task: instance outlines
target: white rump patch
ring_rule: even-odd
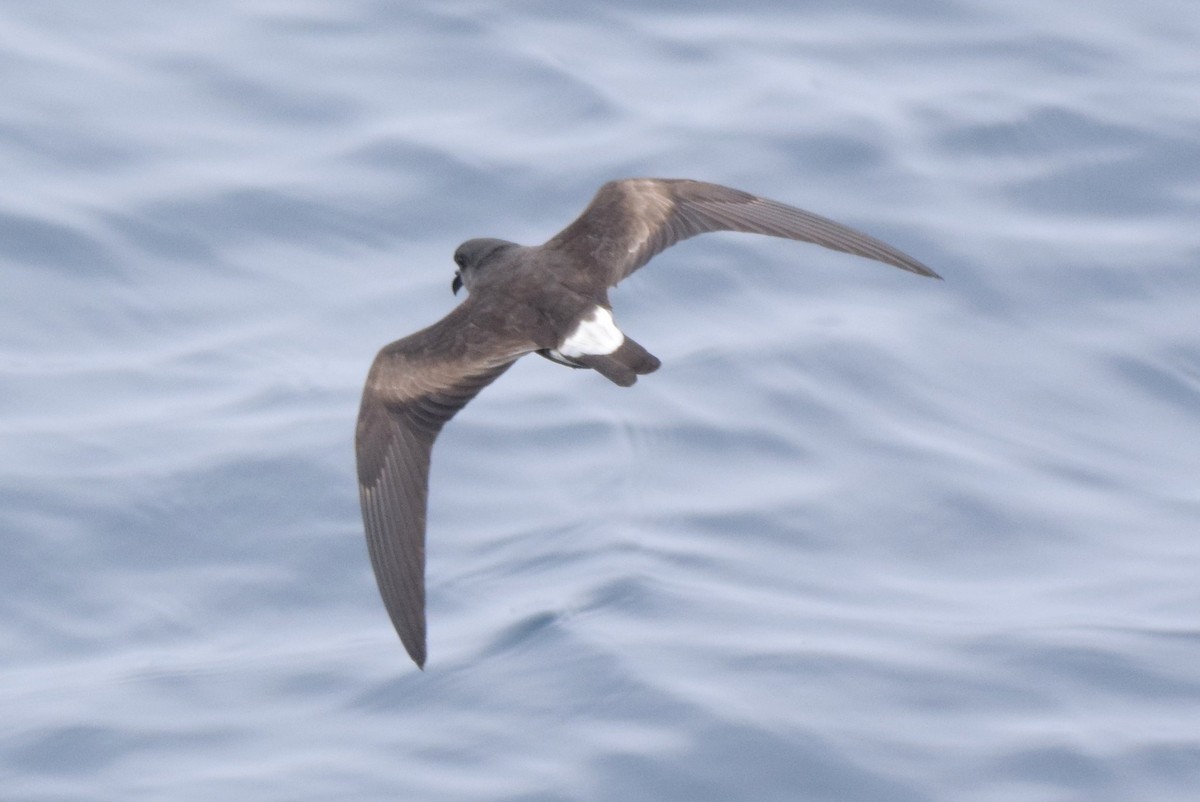
[[[610,311],[598,305],[589,315],[583,318],[571,334],[567,336],[558,349],[559,353],[569,358],[576,358],[587,355],[604,355],[613,353],[622,345],[625,339],[623,334],[616,326]]]

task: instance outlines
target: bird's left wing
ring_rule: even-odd
[[[424,549],[429,468],[432,446],[443,425],[483,389],[534,346],[518,336],[489,333],[472,324],[470,298],[436,324],[383,348],[371,367],[363,393],[356,433],[356,451],[361,505],[371,562],[386,609],[404,646],[418,666],[423,666],[426,656]]]

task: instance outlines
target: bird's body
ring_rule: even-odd
[[[567,366],[593,369],[621,387],[658,368],[661,362],[616,327],[607,290],[675,242],[708,231],[731,230],[802,240],[880,261],[920,275],[937,277],[934,272],[891,246],[820,216],[726,187],[688,180],[628,179],[606,183],[580,217],[542,246],[523,246],[497,239],[470,239],[456,250],[453,289],[467,288],[468,298],[437,323],[382,348],[367,376],[356,434],[360,496],[372,564],[386,608],[407,651],[420,667],[425,661],[424,537],[429,461],[436,434],[454,414],[523,355],[534,352]]]

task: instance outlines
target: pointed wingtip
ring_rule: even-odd
[[[904,253],[888,247],[893,253],[886,254],[886,258],[871,254],[868,257],[902,269],[915,274],[940,280],[944,280],[942,276],[922,262]]]
[[[420,670],[424,671],[424,668],[426,660],[426,654],[423,648],[419,650],[410,650],[409,655],[413,661]]]
[[[423,630],[418,638],[410,638],[401,636],[401,641],[408,655],[413,661],[419,669],[424,670],[427,654],[424,633]]]
[[[892,261],[890,264],[915,274],[935,279],[940,281],[944,280],[942,276],[924,264],[907,256],[903,262]]]

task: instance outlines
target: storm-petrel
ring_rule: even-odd
[[[816,214],[723,186],[690,180],[628,179],[607,182],[577,219],[541,246],[524,246],[498,239],[470,239],[456,249],[453,291],[466,287],[469,296],[437,323],[382,348],[369,370],[357,424],[356,443],[360,498],[371,562],[386,609],[409,655],[422,668],[426,658],[424,551],[429,463],[433,444],[444,423],[523,355],[533,352],[570,367],[590,368],[622,387],[659,368],[661,361],[615,326],[607,291],[667,247],[704,232],[739,231],[804,241],[882,262],[916,274],[939,278],[930,268],[881,241]]]

